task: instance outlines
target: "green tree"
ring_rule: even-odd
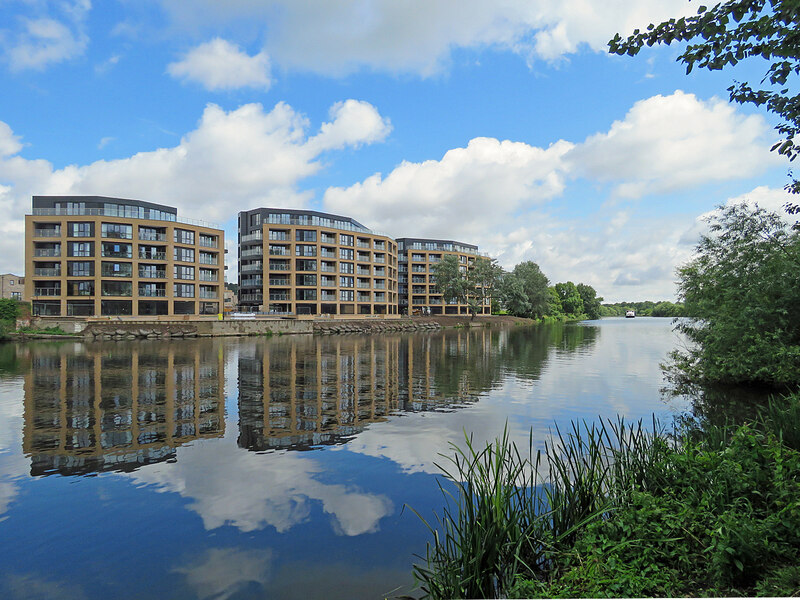
[[[515,266],[514,270],[503,276],[501,286],[501,293],[507,309],[511,315],[532,318],[540,318],[548,313],[548,279],[541,271],[538,265],[531,261],[526,261]]]
[[[762,59],[770,63],[763,78],[756,87],[747,82],[735,82],[728,89],[731,101],[763,106],[780,119],[776,128],[782,139],[772,148],[792,160],[800,154],[800,125],[800,95],[792,88],[796,81],[791,78],[800,74],[800,0],[733,0],[719,3],[709,10],[706,6],[699,6],[696,16],[669,20],[658,25],[650,24],[645,32],[637,30],[624,41],[618,33],[609,43],[610,53],[636,55],[644,45],[651,46],[658,43],[689,42],[678,60],[687,66],[687,74],[695,67],[716,71],[749,59]],[[800,180],[794,179],[787,186],[788,191],[800,194]],[[800,212],[800,206],[787,204],[787,210],[794,215]]]
[[[575,316],[582,315],[584,311],[582,299],[575,284],[569,280],[568,282],[555,284],[555,290],[559,297],[564,313]]]
[[[503,272],[502,268],[498,265],[496,259],[478,258],[474,263],[472,269],[468,272],[467,277],[468,281],[471,285],[475,295],[476,303],[480,308],[490,304],[492,299],[496,293],[499,282]]]
[[[456,301],[462,304],[467,304],[474,318],[475,312],[475,285],[467,277],[466,272],[462,270],[457,257],[453,255],[445,255],[442,260],[433,267],[433,273],[437,287],[446,302]]]
[[[590,285],[579,283],[577,286],[577,290],[582,300],[583,306],[583,311],[589,319],[595,320],[600,318],[601,314],[600,309],[603,298],[597,296],[595,289]]]
[[[776,385],[800,384],[800,232],[793,231],[779,215],[760,208],[750,208],[743,204],[723,207],[710,220],[710,233],[702,237],[696,249],[696,257],[678,270],[679,291],[686,313],[691,319],[677,326],[695,344],[687,350],[673,352],[668,370],[674,382],[741,383]]]
[[[553,285],[548,288],[548,304],[547,315],[549,316],[558,317],[564,315],[564,311],[562,305],[560,297]]]

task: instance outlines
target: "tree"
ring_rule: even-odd
[[[495,259],[479,258],[474,262],[472,269],[467,274],[468,280],[471,284],[475,294],[478,306],[483,307],[489,304],[494,296],[503,271]]]
[[[624,41],[618,33],[609,43],[610,53],[636,55],[644,45],[685,41],[691,42],[677,59],[686,65],[688,74],[694,67],[716,70],[758,57],[770,62],[764,77],[756,88],[745,82],[735,82],[728,89],[731,101],[743,104],[747,103],[762,106],[779,117],[780,121],[776,128],[782,139],[771,148],[793,160],[800,154],[800,95],[791,89],[790,79],[800,73],[800,0],[733,0],[717,4],[711,9],[700,5],[696,16],[670,20],[657,25],[650,24],[645,33],[637,29]],[[793,179],[785,188],[792,193],[800,193],[800,180]],[[800,206],[787,204],[787,211],[794,215],[800,212]]]
[[[445,302],[457,301],[459,303],[469,305],[473,318],[475,313],[474,306],[468,302],[471,296],[474,299],[475,294],[474,285],[467,277],[465,272],[462,271],[458,259],[455,255],[445,255],[442,260],[433,267],[433,273],[436,282],[436,286],[444,298]]]
[[[501,293],[507,309],[511,315],[532,318],[540,318],[546,314],[548,309],[548,279],[541,271],[538,265],[531,261],[526,261],[515,266],[514,270],[503,276],[501,286]]]
[[[584,314],[591,320],[599,319],[601,315],[600,309],[603,298],[601,297],[597,297],[595,289],[590,285],[579,283],[577,286],[577,291],[582,300]]]
[[[568,282],[555,284],[555,290],[559,297],[562,308],[565,314],[576,316],[584,314],[584,309],[582,299],[577,288],[573,282],[569,281]]]
[[[564,315],[564,311],[562,306],[560,297],[553,285],[548,288],[548,303],[547,314],[548,316],[557,317]]]
[[[723,207],[710,218],[710,233],[702,237],[696,249],[696,257],[678,270],[679,295],[684,302],[684,310],[691,319],[677,326],[695,345],[686,350],[673,352],[668,371],[674,381],[733,384],[751,383],[778,386],[800,384],[800,233],[789,228],[779,215],[760,208],[750,208],[743,204]]]

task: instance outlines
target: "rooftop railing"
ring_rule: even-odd
[[[136,216],[128,216],[120,215],[118,210],[106,210],[103,208],[85,208],[81,209],[71,208],[34,208],[31,213],[35,216],[105,216],[117,219],[139,219],[142,217]],[[215,229],[221,229],[219,225],[211,222],[187,218],[183,217],[179,218],[174,214],[175,219],[146,217],[145,220],[153,220],[182,223],[197,226]]]

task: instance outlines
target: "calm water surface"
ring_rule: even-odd
[[[659,363],[679,342],[668,319],[598,320],[578,325],[367,336],[251,338],[99,343],[0,345],[0,598],[117,598],[380,598],[409,590],[414,553],[424,553],[427,532],[405,503],[428,516],[443,503],[436,484],[438,455],[472,431],[478,441],[497,437],[507,422],[514,438],[526,440],[532,427],[535,443],[542,445],[552,424],[621,414],[638,419],[656,413],[666,420],[687,409],[686,401],[662,399]]]

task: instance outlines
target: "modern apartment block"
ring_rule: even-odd
[[[26,216],[25,245],[26,268],[25,297],[31,299],[33,315],[56,316],[175,315],[215,314],[222,311],[224,283],[224,232],[209,225],[178,218],[176,208],[142,201],[96,196],[33,196],[32,214]]]
[[[0,274],[0,298],[7,299],[12,299],[20,301],[27,300],[24,294],[25,281],[24,277],[8,273],[10,274]]]
[[[445,302],[436,285],[433,269],[446,255],[456,255],[463,273],[471,269],[476,259],[481,258],[477,246],[450,240],[411,238],[397,238],[399,266],[399,305],[401,314],[459,315],[470,315],[469,306],[455,301]],[[491,306],[488,304],[478,309],[478,314],[491,314]]]
[[[396,315],[398,306],[397,271],[397,243],[389,237],[375,233],[351,218],[313,211],[272,208],[260,208],[239,213],[239,305],[242,310],[295,315]]]

